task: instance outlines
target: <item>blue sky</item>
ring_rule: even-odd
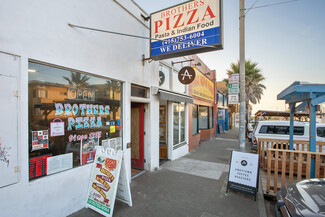
[[[276,98],[279,93],[295,81],[304,81],[314,83],[325,83],[325,46],[325,0],[299,0],[288,3],[250,10],[246,15],[245,26],[245,53],[246,58],[258,63],[263,75],[266,79],[264,84],[267,88],[265,91],[260,104],[253,105],[253,110],[254,114],[259,109],[272,110],[283,110],[286,108],[283,101],[278,101]],[[230,68],[230,64],[237,61],[239,57],[239,0],[223,0],[224,46],[224,50],[200,54],[200,58],[212,69],[217,70],[217,80],[220,81],[227,77],[226,70]],[[187,1],[177,0],[135,0],[139,6],[143,8],[146,12],[151,13]],[[249,8],[256,2],[255,7],[284,2],[289,0],[249,0],[245,0],[245,8]]]

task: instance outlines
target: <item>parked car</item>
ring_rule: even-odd
[[[252,142],[253,137],[254,123],[249,122],[247,128],[248,134],[247,138],[248,137],[249,142]]]
[[[325,217],[325,178],[319,178],[317,179],[312,179],[301,181],[296,184],[291,184],[286,186],[282,188],[276,193],[277,203],[275,207],[275,213],[276,217],[284,216],[307,217]]]
[[[275,139],[282,139],[289,140],[290,125],[290,121],[259,121],[254,130],[253,135],[253,146],[257,146],[257,143],[258,139],[262,138]],[[294,124],[294,140],[299,140],[308,141],[309,139],[309,122],[301,122],[295,121]],[[323,123],[317,123],[316,126],[316,141],[325,141],[325,124]],[[294,148],[295,150],[295,145]]]
[[[248,138],[249,142],[252,142],[253,138],[253,129],[249,130],[248,131]]]

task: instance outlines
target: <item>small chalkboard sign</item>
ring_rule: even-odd
[[[250,195],[255,196],[255,201],[258,190],[259,170],[259,155],[257,154],[247,153],[235,151],[232,151],[231,158],[229,173],[228,178],[227,193],[229,189],[240,192]]]

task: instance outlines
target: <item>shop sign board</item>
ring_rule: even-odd
[[[239,94],[239,84],[228,84],[228,93],[231,94]]]
[[[238,94],[230,94],[232,95],[228,95],[228,104],[238,104],[239,98]]]
[[[115,151],[111,149],[105,149],[101,147],[97,147],[97,150],[91,174],[87,197],[86,206],[105,216],[113,217],[113,213],[115,201],[116,198],[126,203],[130,206],[132,206],[132,201],[130,187],[128,177],[126,173],[126,167],[125,162],[122,156],[124,152],[119,151],[114,155]]]
[[[255,196],[256,201],[256,195],[258,190],[259,168],[259,155],[257,154],[247,153],[235,151],[232,151],[231,158],[227,188],[227,193],[229,189],[240,192]]]
[[[222,9],[221,0],[192,0],[151,14],[150,18],[151,22],[150,26],[151,48],[151,59],[158,60],[181,56],[191,55],[193,54],[218,50],[223,49],[222,26]]]
[[[178,75],[178,79],[180,82],[181,83],[186,85],[192,83],[194,81],[195,77],[195,71],[192,67],[186,66],[187,67],[183,67],[179,72]]]
[[[214,82],[209,79],[196,69],[195,70],[196,77],[192,84],[192,92],[193,96],[195,96],[204,99],[214,102]]]
[[[229,84],[238,84],[239,82],[239,74],[229,74],[228,78],[229,77],[228,81],[229,79]]]

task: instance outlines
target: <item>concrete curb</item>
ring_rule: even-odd
[[[257,196],[258,200],[258,205],[260,217],[267,217],[267,214],[265,206],[264,195],[263,193],[262,180],[260,175],[259,180],[259,185],[258,198]]]

